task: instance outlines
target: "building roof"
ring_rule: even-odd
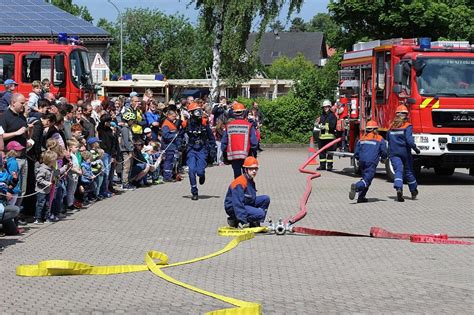
[[[110,34],[104,30],[78,17],[74,16],[43,0],[0,0],[0,37],[21,38],[43,37],[52,35],[57,36],[58,33],[63,32],[69,35],[77,35],[90,38],[93,37],[107,38],[111,40]]]
[[[323,33],[319,32],[282,32],[275,34],[273,32],[263,34],[260,44],[259,54],[260,60],[264,65],[270,65],[273,61],[279,57],[286,56],[289,58],[294,58],[298,53],[302,53],[305,57],[316,65],[320,65],[320,60],[328,57]],[[256,39],[257,33],[251,33],[247,42],[247,50],[252,52],[253,45]]]

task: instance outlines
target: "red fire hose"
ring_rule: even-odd
[[[474,245],[474,242],[450,239],[447,234],[423,234],[401,233],[393,233],[378,227],[371,227],[369,235],[349,233],[336,231],[321,230],[294,226],[295,222],[296,223],[305,217],[307,213],[307,203],[312,191],[312,180],[321,176],[320,172],[305,169],[311,161],[317,157],[322,152],[342,140],[342,138],[338,138],[321,148],[308,158],[306,162],[299,167],[299,172],[308,174],[306,182],[306,188],[300,203],[300,209],[297,214],[285,220],[284,224],[291,227],[290,229],[292,232],[318,236],[339,236],[362,237],[382,238],[391,239],[409,240],[415,243],[449,244],[466,245]],[[454,236],[453,238],[474,238],[469,236]]]

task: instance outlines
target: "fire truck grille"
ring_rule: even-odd
[[[474,155],[462,155],[450,154],[446,154],[441,157],[441,161],[440,161],[442,165],[456,165],[456,167],[474,167]]]
[[[452,111],[432,110],[432,120],[433,126],[439,128],[443,127],[460,128],[474,128],[474,111],[468,110],[470,111]]]
[[[449,151],[473,151],[474,153],[474,143],[472,144],[468,143],[470,144],[465,143],[467,144],[448,144],[447,146]]]

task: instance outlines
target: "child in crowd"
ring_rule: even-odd
[[[150,157],[150,164],[153,165],[154,170],[149,173],[151,173],[152,181],[153,184],[163,184],[164,182],[161,173],[162,152],[160,151],[161,147],[161,146],[160,142],[156,141],[152,141],[149,146],[152,149],[148,151],[148,153]]]
[[[103,172],[104,167],[102,159],[105,152],[100,148],[100,144],[101,140],[96,137],[92,137],[87,140],[88,146],[92,155],[92,159],[91,166],[92,172],[95,178],[94,180],[95,184],[94,194],[96,198],[101,199],[103,198],[99,195],[102,182],[104,177]]]
[[[37,198],[35,216],[35,224],[42,224],[45,218],[50,223],[50,206],[49,197],[51,189],[53,185],[53,175],[54,169],[56,165],[56,161],[58,157],[56,153],[50,150],[44,151],[41,157],[42,163],[36,162],[36,171],[35,169],[36,180],[35,189],[37,194]]]
[[[66,201],[67,209],[72,210],[77,210],[80,208],[74,205],[74,196],[78,185],[79,177],[82,173],[81,167],[77,155],[80,144],[76,139],[72,139],[67,141],[68,146],[69,150],[69,157],[72,163],[72,167],[68,173],[67,180],[67,192]]]
[[[91,163],[93,158],[91,152],[87,151],[83,151],[81,154],[83,159],[81,164],[81,168],[82,174],[80,177],[80,181],[83,188],[83,205],[86,206],[89,204],[89,199],[95,201],[93,195],[95,191],[95,183],[94,181],[95,177],[92,171]]]
[[[51,212],[50,220],[54,222],[58,222],[62,211],[62,203],[66,188],[65,185],[66,185],[65,174],[72,165],[71,163],[65,163],[64,156],[65,158],[65,149],[61,146],[57,140],[51,138],[46,141],[47,150],[51,150],[57,154],[57,158],[56,165],[55,169],[58,170],[57,175],[53,178],[54,184],[50,192]]]
[[[19,194],[21,191],[21,183],[22,179],[20,175],[19,164],[18,166],[17,158],[22,155],[22,151],[26,148],[16,141],[10,141],[7,145],[6,164],[8,173],[11,175],[12,179],[10,184],[8,188],[8,192],[11,193],[12,197],[9,201],[9,205],[15,205]]]

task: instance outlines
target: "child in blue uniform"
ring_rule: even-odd
[[[259,165],[257,159],[252,156],[245,158],[243,166],[244,172],[245,173],[233,180],[228,189],[224,202],[225,210],[228,216],[227,223],[232,227],[258,227],[265,219],[270,202],[269,196],[265,195],[257,196],[254,179],[257,173]]]
[[[360,169],[362,174],[362,179],[351,185],[351,189],[349,195],[349,199],[353,200],[355,197],[357,191],[358,195],[357,203],[364,203],[369,201],[365,197],[367,192],[375,175],[377,166],[380,158],[385,160],[387,157],[387,148],[385,140],[377,133],[378,126],[375,121],[369,121],[366,126],[365,131],[366,129],[365,135],[357,142],[354,156],[359,162]]]

